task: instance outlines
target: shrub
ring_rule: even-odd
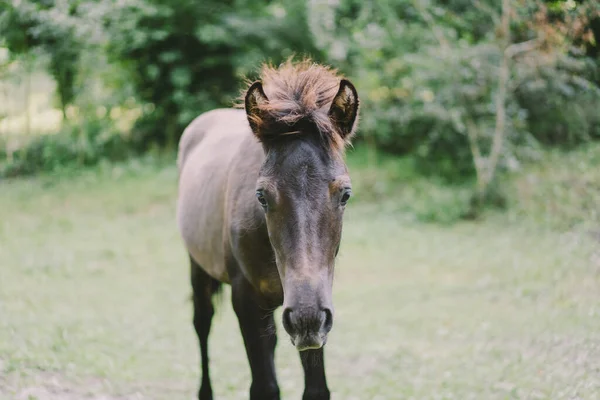
[[[131,154],[129,139],[114,130],[112,121],[98,119],[86,121],[83,125],[68,125],[58,133],[37,136],[10,155],[5,150],[0,153],[0,176],[9,177],[24,175],[29,175],[40,172],[50,172],[66,168],[75,168],[94,165],[103,160],[115,161],[124,159]]]

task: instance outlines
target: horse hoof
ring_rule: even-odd
[[[212,389],[210,388],[207,389],[201,388],[199,392],[198,393],[198,399],[201,400],[213,400],[213,398]]]
[[[303,395],[302,400],[330,400],[330,392],[327,390],[320,390],[318,391],[305,391]]]

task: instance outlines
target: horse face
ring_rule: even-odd
[[[275,256],[284,292],[283,324],[296,347],[300,350],[319,348],[325,343],[333,322],[332,288],[335,258],[340,244],[344,210],[351,195],[350,179],[341,156],[328,153],[318,141],[300,136],[282,145],[271,147],[267,153],[266,161],[262,167],[256,190],[258,206],[264,210],[269,237]]]
[[[359,101],[356,89],[348,80],[335,77],[327,70],[306,63],[301,70],[289,70],[284,67],[276,79],[269,79],[265,88],[259,80],[252,84],[246,92],[244,105],[252,132],[264,146],[266,158],[260,172],[256,190],[258,203],[265,213],[269,238],[274,252],[284,294],[283,325],[299,351],[323,347],[333,322],[332,288],[334,263],[340,243],[344,210],[351,193],[350,180],[342,157],[344,145],[348,143],[355,130],[358,114]]]

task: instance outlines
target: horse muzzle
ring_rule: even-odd
[[[331,329],[333,324],[333,314],[330,308],[318,308],[314,307],[308,308],[298,308],[286,307],[283,312],[283,325],[285,329],[290,336],[292,343],[299,351],[321,348],[327,342],[327,336]]]

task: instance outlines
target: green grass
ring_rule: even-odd
[[[392,163],[378,166],[379,176],[393,175],[377,182],[377,173],[353,161],[352,170],[357,195],[347,211],[343,242],[334,285],[335,323],[327,346],[326,365],[334,400],[428,399],[600,399],[600,253],[597,239],[583,231],[551,230],[526,219],[491,215],[482,222],[439,225],[418,222],[419,205],[411,204],[427,197],[426,184],[420,189]],[[176,169],[171,164],[137,161],[114,167],[105,165],[85,172],[0,182],[0,399],[192,399],[199,380],[199,356],[192,324],[187,260],[175,226]],[[217,399],[247,399],[249,369],[227,291],[217,314],[210,340],[213,382]],[[303,383],[299,359],[280,326],[280,311],[277,315],[280,338],[277,354],[278,375],[284,399],[300,399]]]

